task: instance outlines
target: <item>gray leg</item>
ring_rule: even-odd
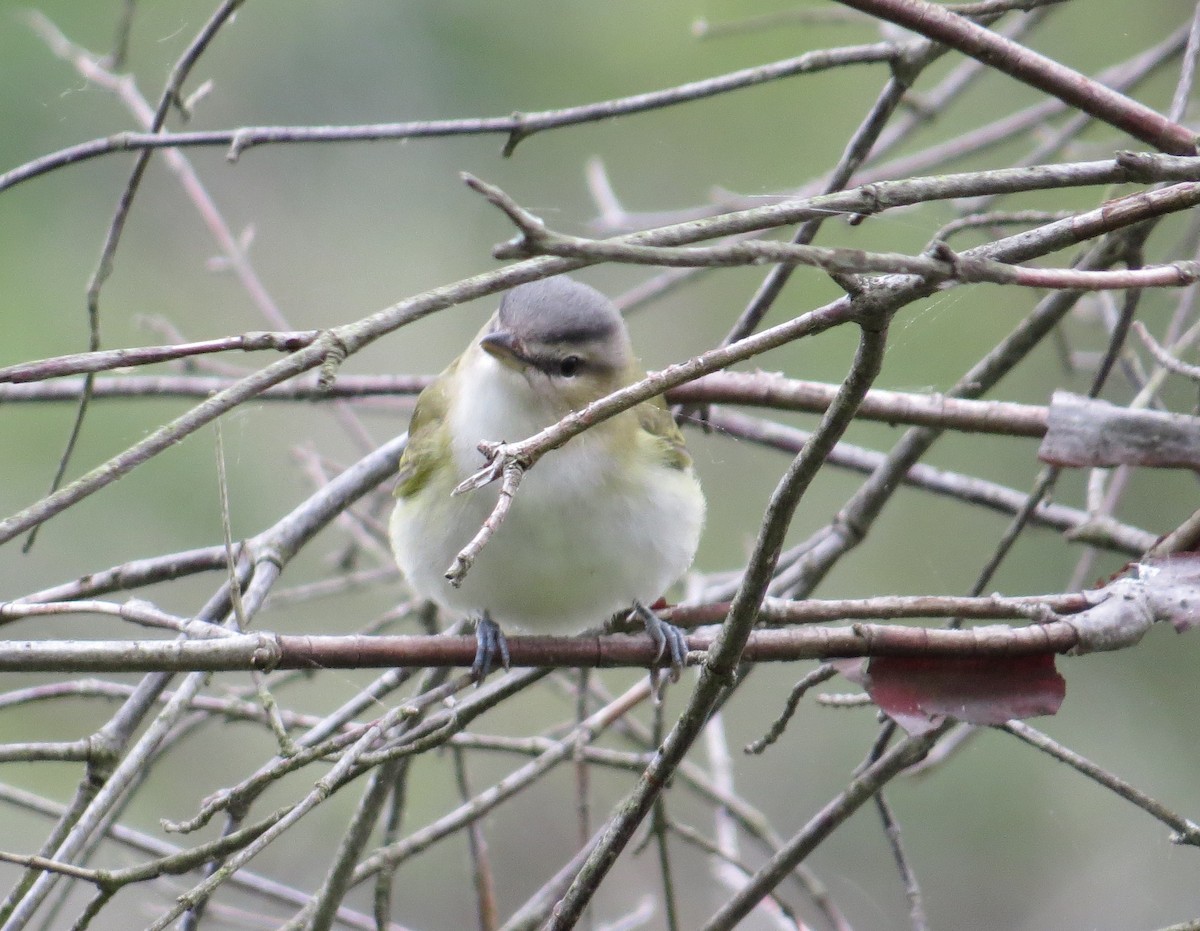
[[[656,662],[665,655],[669,659],[671,681],[678,681],[686,662],[687,650],[686,636],[679,628],[663,620],[640,602],[634,602],[633,611],[642,622],[647,633],[657,646]]]
[[[506,670],[510,667],[510,657],[507,643],[503,633],[486,612],[477,619],[475,630],[477,649],[471,669],[473,674],[480,683],[484,680],[491,670],[497,659]]]

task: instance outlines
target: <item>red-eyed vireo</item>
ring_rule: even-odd
[[[687,650],[681,633],[646,609],[692,564],[704,520],[705,502],[682,436],[666,407],[656,398],[599,423],[542,457],[524,477],[505,519],[456,589],[445,577],[448,569],[494,508],[498,493],[497,483],[455,496],[452,489],[483,466],[480,441],[519,441],[640,377],[625,324],[616,307],[597,290],[560,275],[513,288],[469,347],[420,395],[402,458],[390,534],[396,558],[413,591],[449,610],[475,617],[478,648],[474,669],[482,679],[497,656],[507,664],[507,647],[498,627],[541,632],[576,632],[632,607],[678,671]]]

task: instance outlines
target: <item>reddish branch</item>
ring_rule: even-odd
[[[1042,91],[1165,152],[1180,155],[1196,154],[1196,135],[1190,130],[1124,95],[1112,90],[1080,73],[925,0],[839,0],[846,5],[897,24],[953,48]]]
[[[468,636],[309,636],[262,633],[222,637],[218,640],[142,641],[7,641],[0,645],[0,671],[89,672],[470,666],[476,652],[475,638]],[[1079,646],[1079,618],[1018,627],[994,625],[966,630],[948,630],[861,623],[847,626],[757,630],[751,635],[743,657],[750,662],[894,655],[1006,656],[1032,653],[1063,652]],[[837,619],[953,616],[986,619],[1084,613],[1094,601],[1083,593],[1019,598],[893,597],[875,599],[789,602],[767,599],[759,615],[771,623],[817,622]],[[512,665],[582,667],[647,666],[655,661],[657,649],[648,636],[613,635],[569,637],[510,636]],[[684,626],[720,623],[731,609],[728,603],[665,610],[664,617]],[[710,630],[688,636],[689,651],[708,651],[717,635]],[[13,605],[13,610],[29,611],[29,607]]]
[[[219,671],[471,666],[477,648],[474,636],[324,636],[243,634],[213,640],[137,641],[5,641],[0,647],[0,672],[68,672],[77,673]],[[1079,645],[1079,633],[1067,620],[1020,627],[996,625],[965,630],[949,630],[861,623],[848,626],[756,630],[751,634],[741,658],[753,662],[876,656],[1005,656],[1068,651]],[[655,664],[659,648],[644,634],[568,637],[518,636],[508,638],[512,667],[647,667]],[[689,652],[708,652],[718,633],[708,630],[687,636]]]

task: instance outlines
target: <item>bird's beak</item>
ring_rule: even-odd
[[[515,370],[521,371],[527,367],[527,360],[524,354],[522,345],[511,332],[503,330],[497,330],[483,336],[480,341],[480,345],[483,350],[503,364]]]

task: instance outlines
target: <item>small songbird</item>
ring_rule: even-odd
[[[615,305],[597,290],[561,275],[512,288],[470,346],[419,397],[402,458],[390,533],[396,560],[415,593],[450,611],[475,618],[478,649],[473,670],[482,679],[497,657],[507,665],[507,646],[500,628],[552,633],[577,632],[632,608],[678,673],[687,651],[682,634],[647,609],[691,566],[705,516],[705,502],[682,435],[660,398],[644,403],[601,422],[543,456],[523,478],[506,517],[457,588],[447,580],[447,571],[493,510],[498,496],[497,483],[454,496],[455,487],[486,464],[477,444],[484,440],[516,442],[640,377],[625,324]]]

